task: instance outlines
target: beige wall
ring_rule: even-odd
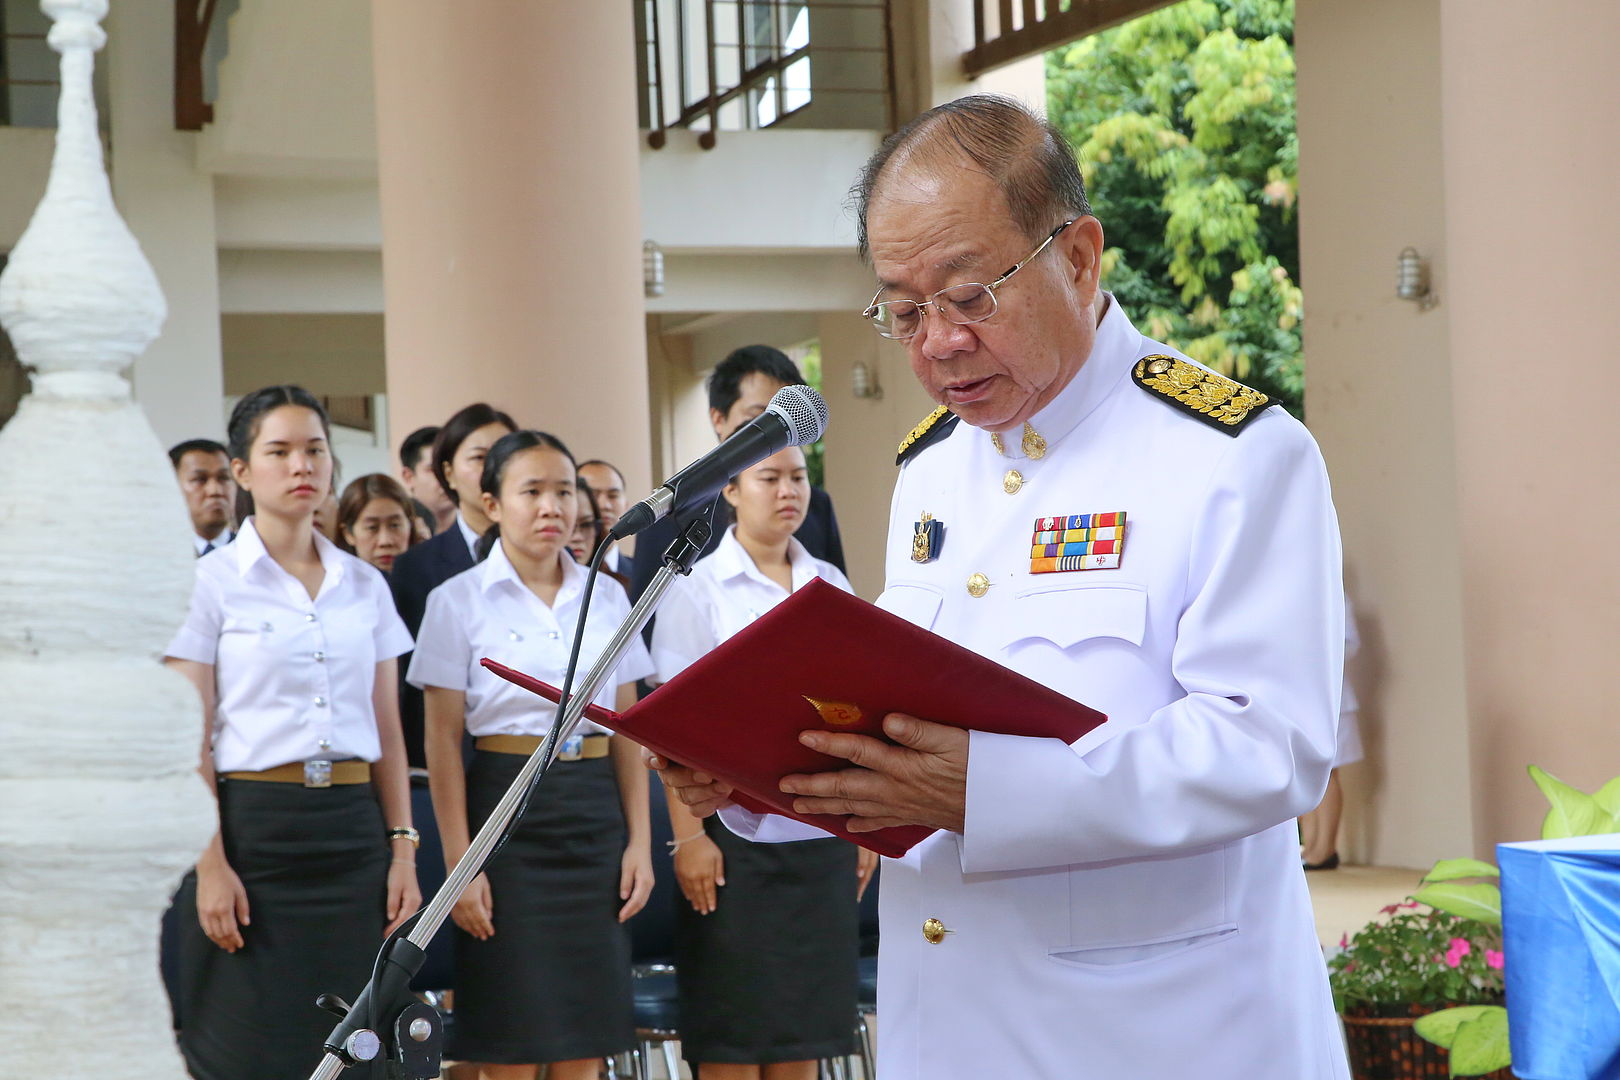
[[[1610,389],[1617,366],[1610,342],[1619,283],[1620,215],[1614,202],[1620,155],[1612,136],[1620,76],[1610,53],[1620,34],[1620,7],[1603,0],[1550,0],[1530,6],[1510,0],[1442,0],[1440,23],[1448,259],[1440,295],[1452,342],[1466,643],[1476,776],[1475,815],[1481,841],[1532,836],[1545,805],[1522,771],[1530,761],[1588,789],[1620,772],[1620,701],[1611,666],[1620,647],[1620,561],[1613,556],[1620,517],[1613,472],[1620,459],[1620,427]]]
[[[132,379],[136,396],[165,446],[189,437],[218,437],[224,429],[219,312],[218,256],[214,228],[212,178],[195,167],[196,135],[173,129],[173,71],[174,25],[172,10],[153,4],[114,4],[109,15],[105,59],[112,110],[109,120],[110,170],[115,201],[155,271],[169,307],[161,335],[133,365]]]
[[[884,580],[884,547],[896,470],[894,462],[899,442],[934,406],[912,377],[903,346],[880,338],[857,313],[825,313],[819,320],[824,390],[830,413],[825,459],[827,486],[838,516],[850,579],[857,593],[870,601],[881,592]],[[851,374],[857,361],[868,363],[884,393],[880,399],[854,397]]]
[[[1328,460],[1344,538],[1347,580],[1364,644],[1351,676],[1360,693],[1367,761],[1345,772],[1349,794],[1343,851],[1355,860],[1415,866],[1472,850],[1466,693],[1463,674],[1461,592],[1451,403],[1452,349],[1445,308],[1427,312],[1394,296],[1396,256],[1408,244],[1437,259],[1445,253],[1440,77],[1434,59],[1441,43],[1438,0],[1299,0],[1296,27],[1301,173],[1300,214],[1308,421]]]
[[[455,5],[377,2],[372,5],[391,429],[405,432],[422,423],[437,423],[466,403],[485,399],[508,409],[521,424],[554,430],[582,455],[606,457],[621,465],[632,492],[649,487],[648,383],[642,292],[632,11],[626,4],[513,4],[498,0],[469,0]]]
[[[1301,222],[1308,417],[1330,463],[1346,544],[1347,576],[1366,644],[1353,676],[1363,698],[1369,761],[1351,770],[1347,855],[1411,866],[1535,834],[1544,805],[1523,771],[1532,761],[1589,788],[1620,771],[1614,692],[1604,663],[1620,646],[1620,573],[1608,551],[1620,521],[1608,474],[1620,456],[1620,432],[1604,389],[1613,361],[1583,340],[1602,327],[1620,280],[1612,260],[1620,235],[1611,192],[1620,156],[1602,132],[1620,80],[1601,52],[1620,32],[1620,9],[1586,0],[1526,6],[1508,0],[1299,0],[1297,36],[1301,147]],[[1439,305],[1428,312],[1394,297],[1396,257],[1409,244],[1429,258]]]

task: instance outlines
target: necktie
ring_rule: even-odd
[[[210,541],[208,541],[199,556],[206,555],[215,549],[215,545]]]

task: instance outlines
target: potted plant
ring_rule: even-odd
[[[1337,1010],[1343,1018],[1353,1074],[1359,1080],[1411,1080],[1451,1076],[1448,1050],[1418,1036],[1414,1026],[1424,1018],[1455,1006],[1500,1006],[1503,1000],[1503,963],[1500,926],[1438,910],[1415,899],[1385,907],[1376,919],[1354,935],[1340,940],[1341,949],[1329,962],[1330,981]]]
[[[1380,919],[1340,942],[1340,952],[1329,960],[1330,981],[1344,1025],[1356,1080],[1406,1080],[1419,1077],[1482,1076],[1512,1080],[1501,929],[1501,897],[1496,866],[1476,859],[1441,860],[1422,880],[1422,888],[1407,901],[1383,908]],[[1534,765],[1528,772],[1551,804],[1541,830],[1544,840],[1620,832],[1620,777],[1590,795],[1562,782]]]

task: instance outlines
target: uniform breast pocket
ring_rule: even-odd
[[[1227,881],[1230,850],[1224,846],[1188,854],[1096,864],[1073,869],[1069,876],[1069,939],[1048,952],[1053,961],[1089,968],[1118,969],[1159,960],[1223,940],[1238,931],[1229,911]]]
[[[1085,702],[1120,700],[1120,691],[1141,680],[1159,681],[1163,675],[1153,673],[1142,648],[1147,632],[1148,599],[1145,587],[1127,581],[1100,585],[1072,584],[1028,590],[1011,598],[993,630],[1000,638],[985,644],[1000,648],[1001,662],[1038,682]]]
[[[889,586],[875,601],[876,606],[924,629],[931,629],[943,603],[943,593],[934,586],[918,583],[896,583]]]

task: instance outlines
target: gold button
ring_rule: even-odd
[[[1170,361],[1164,358],[1160,358],[1153,361],[1147,365],[1147,370],[1148,374],[1156,376],[1164,374],[1169,371],[1172,365]]]
[[[945,935],[949,932],[939,919],[930,917],[923,923],[922,932],[926,942],[933,944],[939,944],[943,942]]]
[[[1014,469],[1009,471],[1005,474],[1003,484],[1005,492],[1010,495],[1015,494],[1020,490],[1024,483],[1024,479],[1022,475],[1018,470]]]
[[[983,597],[991,586],[991,580],[981,572],[975,572],[969,577],[966,587],[971,596],[978,598]]]

